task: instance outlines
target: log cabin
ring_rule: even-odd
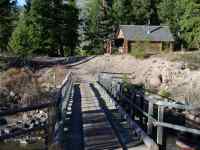
[[[115,37],[112,43],[112,46],[110,40],[106,40],[106,53],[112,54],[112,47],[116,47],[117,48],[119,53],[124,54],[126,54],[135,49],[139,47],[137,46],[142,46],[142,49],[148,50],[161,51],[167,49],[172,51],[173,49],[175,40],[170,30],[169,26],[160,26],[142,25],[120,25],[116,33],[115,32]]]

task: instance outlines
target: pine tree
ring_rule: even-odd
[[[31,7],[31,1],[33,0],[26,0],[26,2],[24,6],[26,13],[30,11]]]
[[[124,16],[123,11],[123,9],[122,0],[113,0],[112,11],[111,10],[112,18],[113,22],[116,26],[120,24],[123,24],[123,19],[124,21],[123,17],[124,19],[123,14]]]
[[[193,0],[183,0],[181,1],[179,0],[178,6],[184,8],[184,12],[181,17],[180,20],[179,24],[180,26],[181,37],[185,44],[187,44],[184,46],[191,48],[199,48],[200,50],[200,2]]]
[[[160,0],[150,0],[150,7],[149,12],[150,10],[149,19],[152,25],[160,25],[161,22],[159,17],[158,6],[159,6]]]
[[[88,11],[86,24],[86,28],[85,32],[87,39],[89,39],[90,40],[91,48],[97,48],[101,50],[103,49],[103,44],[104,40],[110,37],[113,31],[113,25],[111,15],[111,7],[108,2],[109,1],[103,0],[90,0],[88,4]]]
[[[63,47],[65,51],[65,53],[72,56],[76,54],[75,49],[76,47],[79,43],[78,36],[79,38],[78,30],[80,22],[79,17],[79,10],[76,5],[76,1],[74,0],[69,0],[68,6],[67,4],[63,5],[63,23],[62,36],[61,40],[63,44]]]
[[[64,49],[70,51],[69,54],[73,54],[73,50],[76,48],[78,36],[77,32],[79,23],[78,16],[78,10],[75,6],[75,1],[73,0],[66,4],[63,4],[62,0],[51,0],[47,1],[41,0],[31,0],[31,8],[28,4],[21,18],[15,31],[12,35],[11,39],[10,44],[17,54],[29,54],[29,52],[37,54],[47,54],[51,56],[57,56],[59,55],[64,56]]]
[[[159,15],[160,19],[162,23],[167,23],[170,27],[173,33],[178,40],[179,36],[178,38],[179,35],[180,27],[178,23],[178,22],[180,19],[180,12],[181,14],[183,10],[180,9],[182,8],[177,8],[176,2],[169,0],[162,0],[158,7]]]
[[[13,53],[23,57],[28,55],[32,53],[31,49],[32,50],[33,49],[32,44],[33,41],[30,40],[30,34],[32,30],[31,31],[31,26],[27,25],[29,24],[29,22],[25,16],[24,14],[21,14],[20,18],[18,22],[17,26],[12,34],[9,44],[11,46],[12,50],[12,52],[15,52]]]
[[[199,42],[200,21],[200,5],[198,1],[196,0],[178,0],[174,1],[168,0],[162,0],[159,6],[159,12],[160,18],[164,24],[165,23],[166,23],[170,25],[171,29],[175,36],[177,41],[181,42],[185,47],[199,47]]]
[[[5,0],[1,0],[0,3],[0,52],[2,51],[6,51],[8,47],[6,46],[8,46],[8,42],[14,27],[14,22],[16,19],[17,14],[16,1]]]
[[[148,0],[125,0],[123,6],[124,4],[124,10],[125,20],[126,18],[125,23],[128,24],[146,24],[150,16],[150,1]]]
[[[113,13],[113,21],[119,24],[137,24],[142,25],[140,24],[145,24],[150,20],[152,24],[158,24],[160,23],[157,11],[157,5],[159,2],[159,0],[119,0],[113,0],[113,5],[112,9]]]

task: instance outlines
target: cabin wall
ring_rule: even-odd
[[[162,42],[129,42],[129,51],[136,49],[140,49],[152,51],[157,51],[162,50],[163,45]]]

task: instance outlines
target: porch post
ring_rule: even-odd
[[[163,42],[161,42],[160,45],[160,51],[164,50],[163,49]]]
[[[113,41],[109,40],[109,54],[112,54],[112,42]]]
[[[174,49],[174,43],[172,42],[170,42],[170,51],[173,51]]]
[[[124,54],[128,54],[128,40],[124,40],[123,52]]]

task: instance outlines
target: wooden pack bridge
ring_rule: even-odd
[[[78,77],[80,81],[76,83],[76,75],[68,75],[73,77],[72,87],[70,88],[71,94],[63,94],[69,96],[63,96],[61,106],[62,107],[61,116],[59,124],[60,133],[56,141],[61,141],[62,149],[87,149],[85,150],[118,149],[143,150],[158,150],[167,149],[172,150],[172,148],[166,148],[166,130],[171,129],[175,132],[191,133],[197,136],[200,135],[200,130],[183,125],[184,118],[177,117],[175,118],[180,120],[177,122],[170,119],[175,117],[173,113],[170,113],[170,110],[178,111],[187,110],[192,110],[197,108],[175,103],[174,101],[164,98],[157,100],[152,97],[144,97],[143,93],[132,87],[132,91],[124,91],[123,83],[113,77],[106,76],[108,73],[100,73],[97,82],[87,82],[83,77],[82,81],[80,73]]]
[[[148,99],[141,95],[145,94],[135,89],[126,91],[124,92],[123,83],[113,79],[113,77],[107,76],[103,73],[99,74],[97,82],[87,82],[83,79],[78,82],[76,80],[76,75],[69,73],[63,82],[58,94],[58,100],[51,103],[31,107],[30,109],[26,108],[9,112],[7,114],[12,115],[16,112],[26,111],[45,108],[56,108],[56,110],[49,112],[49,122],[48,127],[53,125],[53,141],[48,141],[48,143],[59,145],[64,150],[116,150],[120,149],[127,150],[159,150],[166,149],[166,134],[165,129],[170,128],[174,130],[191,133],[196,135],[200,135],[200,130],[192,128],[188,128],[181,124],[176,124],[173,122],[167,122],[166,115],[165,114],[167,109],[186,110],[190,110],[195,109],[191,107],[173,103],[169,101],[157,101],[154,99]],[[6,115],[6,113],[1,113],[0,114],[2,116]],[[56,117],[56,121],[50,120]],[[82,77],[79,73],[79,79]],[[19,136],[19,132],[18,134],[15,136]]]

